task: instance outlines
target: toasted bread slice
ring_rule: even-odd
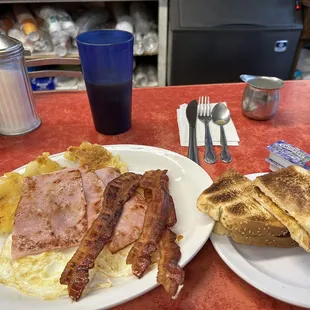
[[[208,214],[215,220],[221,222],[226,229],[243,235],[269,237],[288,235],[288,229],[282,224],[269,212],[262,207],[252,196],[254,189],[254,183],[233,169],[228,169],[208,188],[199,196],[197,203],[199,210]]]
[[[255,187],[254,194],[254,198],[258,201],[282,223],[287,227],[290,232],[292,238],[300,244],[306,251],[310,252],[310,172],[298,166],[292,166],[258,177],[254,182]]]
[[[243,190],[247,191],[246,190],[252,185],[250,181],[236,171],[232,169],[228,169],[217,179],[215,181],[212,185],[202,192],[198,199],[197,204],[198,209],[203,212],[209,214],[214,220],[219,221],[221,216],[222,210],[226,207],[230,205],[233,201],[237,200]]]
[[[306,231],[310,233],[310,171],[298,166],[291,166],[256,178],[254,185],[256,186],[279,207],[290,216],[294,218]]]
[[[225,235],[231,237],[233,241],[239,244],[267,247],[287,248],[299,246],[289,235],[276,237],[264,236],[251,236],[243,234],[236,232],[230,231],[226,228],[225,228],[221,222],[216,222],[214,227],[213,232],[219,235]]]
[[[273,215],[287,227],[290,233],[292,239],[293,239],[303,248],[308,252],[310,252],[310,236],[292,217],[288,215],[280,208],[275,204],[274,204],[272,200],[263,193],[261,192],[259,188],[255,189],[254,197],[263,204],[266,209],[270,211]]]

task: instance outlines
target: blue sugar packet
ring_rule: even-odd
[[[302,167],[308,170],[310,170],[310,154],[307,153],[292,145],[288,143],[283,140],[280,140],[270,145],[266,148],[270,151],[270,155],[269,158],[284,167],[287,167],[291,165],[297,165]]]

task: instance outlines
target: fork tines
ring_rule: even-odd
[[[202,116],[210,116],[211,111],[210,107],[210,103],[209,96],[200,96],[198,100],[198,107],[199,115]]]

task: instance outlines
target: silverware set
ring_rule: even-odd
[[[219,103],[215,105],[211,112],[210,102],[209,97],[205,96],[200,96],[198,102],[194,100],[189,103],[186,110],[186,114],[189,124],[189,140],[188,157],[198,164],[199,164],[197,146],[196,130],[196,126],[197,114],[199,120],[204,124],[205,128],[205,144],[204,161],[209,164],[214,164],[217,160],[215,153],[214,154],[212,139],[209,125],[211,121],[220,126],[220,142],[222,149],[220,157],[223,162],[228,163],[232,161],[232,158],[228,150],[227,142],[224,127],[230,120],[230,113],[226,105],[222,103]]]

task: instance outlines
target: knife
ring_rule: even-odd
[[[188,153],[187,157],[189,158],[198,164],[199,164],[198,155],[197,145],[196,134],[196,129],[197,111],[198,103],[196,100],[192,100],[187,106],[186,111],[186,115],[189,125],[189,142]]]

